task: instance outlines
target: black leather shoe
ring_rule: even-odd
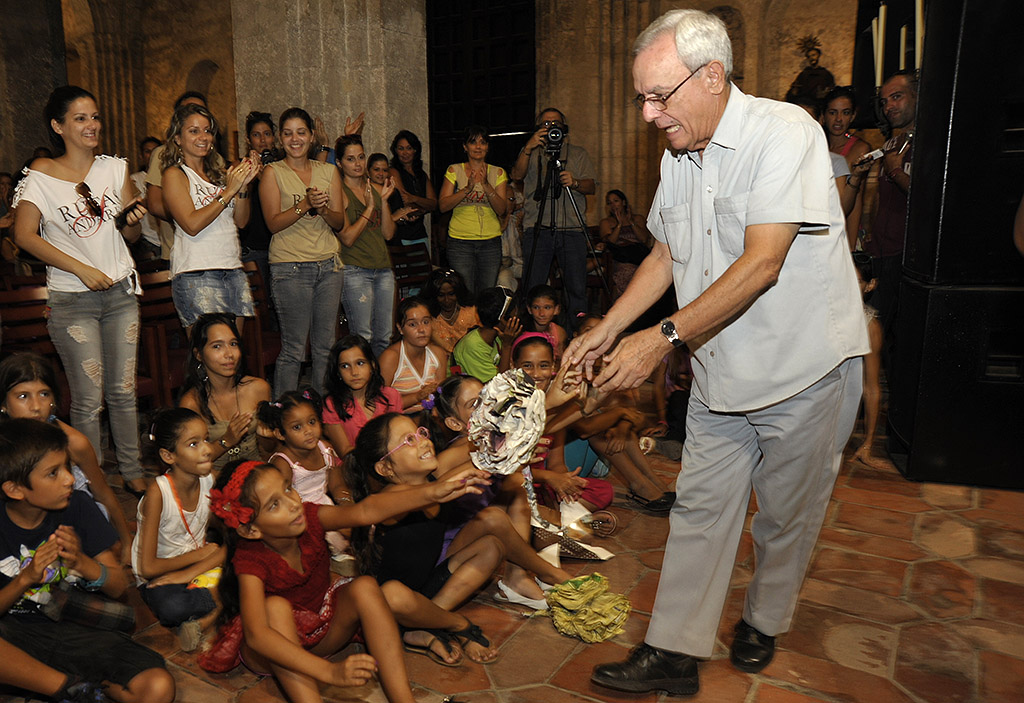
[[[692,695],[698,692],[699,684],[697,662],[693,657],[656,648],[646,644],[641,644],[633,649],[626,661],[599,665],[594,668],[591,681],[601,686],[623,691],[639,693],[655,691],[662,691],[676,695]]]
[[[776,637],[765,635],[741,619],[735,627],[735,637],[730,650],[730,659],[734,666],[742,671],[749,673],[757,673],[764,669],[771,661],[774,655]]]

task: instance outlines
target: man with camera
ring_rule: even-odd
[[[556,257],[562,270],[568,326],[575,327],[578,313],[586,311],[586,277],[587,251],[586,236],[567,197],[572,198],[585,222],[586,195],[595,194],[597,182],[590,155],[581,147],[568,143],[569,128],[562,112],[554,108],[546,108],[537,117],[537,129],[522,149],[511,171],[512,180],[524,180],[525,199],[523,253],[530,268],[524,272],[523,291],[529,291],[533,286],[547,282],[552,256]],[[551,192],[542,193],[547,169],[554,159],[557,182],[551,186]],[[538,222],[541,200],[545,200],[543,222]],[[551,226],[551,212],[554,212],[554,230]]]

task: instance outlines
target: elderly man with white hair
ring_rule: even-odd
[[[669,141],[648,225],[657,242],[621,298],[598,326],[572,343],[565,356],[590,371],[601,356],[605,359],[594,385],[615,389],[637,386],[673,347],[687,344],[692,351],[693,385],[687,419],[687,434],[657,598],[646,638],[624,662],[596,666],[592,682],[631,693],[660,690],[682,695],[698,692],[697,660],[712,652],[752,488],[757,496],[758,511],[751,524],[756,565],[731,651],[731,661],[744,672],[760,672],[773,657],[775,636],[789,629],[799,591],[856,416],[861,393],[861,356],[869,350],[859,291],[845,239],[844,220],[823,131],[800,107],[745,95],[729,81],[732,65],[731,48],[724,24],[714,16],[696,10],[675,10],[654,21],[635,42],[633,71],[637,108],[664,133]],[[612,349],[616,337],[674,282],[679,310],[656,326],[626,337]]]

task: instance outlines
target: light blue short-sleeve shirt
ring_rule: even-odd
[[[698,398],[716,412],[745,412],[775,404],[808,388],[847,358],[867,354],[869,347],[861,298],[846,239],[844,221],[823,129],[797,106],[745,95],[732,84],[727,105],[704,154],[666,151],[661,164],[661,179],[647,223],[654,237],[668,246],[673,262],[673,278],[680,308],[695,300],[743,254],[746,226],[773,223],[796,223],[801,226],[775,283],[736,318],[688,342],[693,354],[693,384]]]

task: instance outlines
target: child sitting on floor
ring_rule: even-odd
[[[224,556],[222,547],[205,541],[209,517],[209,492],[213,484],[213,453],[206,421],[189,408],[164,409],[157,415],[145,446],[151,462],[165,466],[166,471],[149,486],[138,506],[138,531],[132,546],[132,566],[139,584],[140,595],[165,627],[177,627],[180,645],[184,651],[194,651],[201,642],[203,630],[213,624],[218,612],[216,586],[206,587],[193,584],[193,580],[209,572],[215,578]]]
[[[560,313],[560,306],[557,292],[550,286],[546,284],[539,284],[529,290],[526,300],[529,316],[524,327],[524,331],[543,333],[550,335],[553,341],[555,360],[559,360],[566,347],[567,339],[567,333],[555,320]]]
[[[394,388],[385,385],[379,364],[368,341],[359,335],[348,335],[335,343],[330,352],[325,384],[327,393],[323,412],[324,434],[339,457],[344,457],[352,450],[359,432],[368,420],[387,412],[401,412],[403,408],[401,396]]]
[[[228,553],[220,589],[224,605],[222,617],[230,623],[210,652],[200,656],[200,665],[208,670],[225,671],[242,662],[255,673],[271,672],[290,701],[322,701],[317,684],[363,685],[377,675],[390,703],[414,703],[397,626],[383,594],[373,578],[364,576],[351,580],[331,576],[325,532],[372,524],[404,512],[480,490],[487,476],[473,469],[457,472],[443,480],[403,491],[370,497],[358,503],[333,506],[303,503],[289,481],[275,466],[258,462],[228,463],[211,492],[211,509],[217,517]],[[370,654],[355,654],[337,662],[321,658],[340,652],[360,627]]]
[[[62,619],[55,621],[43,614],[41,607],[52,602],[58,588],[79,588],[114,598],[121,597],[129,584],[126,571],[121,568],[111,549],[118,537],[89,496],[73,489],[74,479],[68,467],[68,438],[60,428],[34,419],[16,419],[0,424],[0,486],[3,498],[0,516],[0,681],[20,686],[60,700],[100,700],[99,689],[113,701],[140,701],[168,703],[174,699],[175,684],[158,654],[117,632]]]
[[[517,318],[503,319],[512,299],[509,290],[499,287],[493,287],[481,291],[477,299],[477,311],[482,325],[471,329],[455,346],[452,356],[452,371],[472,376],[484,383],[488,382],[497,374],[509,368],[510,350],[511,341],[517,336],[521,328]]]

